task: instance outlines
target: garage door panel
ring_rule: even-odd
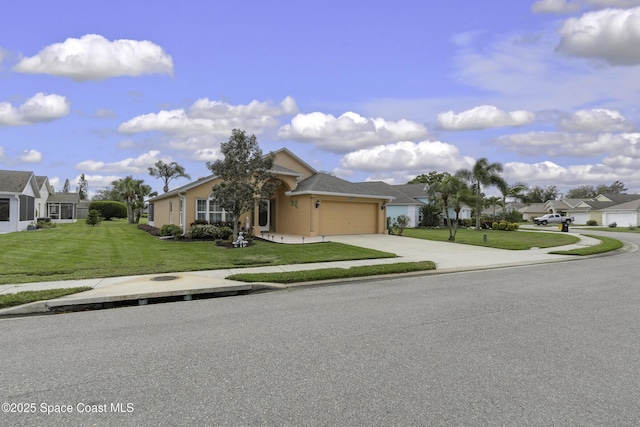
[[[320,232],[327,235],[336,234],[371,234],[376,233],[377,227],[377,214],[378,209],[377,204],[369,203],[355,203],[341,202],[323,201],[320,208]]]

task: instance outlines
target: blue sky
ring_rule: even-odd
[[[327,1],[310,3],[286,0],[229,2],[182,0],[92,2],[68,0],[4,2],[0,16],[0,169],[29,170],[48,177],[59,191],[67,178],[73,186],[84,172],[92,192],[127,174],[143,179],[161,193],[162,182],[148,175],[147,168],[159,160],[179,162],[193,179],[210,174],[205,163],[219,158],[219,143],[226,141],[235,127],[256,135],[264,153],[286,147],[316,168],[352,181],[381,180],[398,185],[430,170],[454,172],[481,157],[504,164],[506,181],[542,186],[555,185],[564,191],[579,186],[624,182],[631,192],[640,192],[640,0],[445,1]],[[189,181],[183,179],[171,182],[172,189]]]

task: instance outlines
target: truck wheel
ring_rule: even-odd
[[[568,225],[572,224],[571,223],[571,220],[567,220],[566,223]]]
[[[543,221],[542,220],[541,225],[545,226],[543,225],[547,225],[547,221]]]

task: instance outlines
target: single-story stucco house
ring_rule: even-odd
[[[18,171],[0,170],[0,233],[13,232],[25,230],[33,223],[44,218],[51,221],[60,223],[69,222],[74,222],[78,219],[86,218],[88,210],[89,201],[81,200],[79,193],[55,193],[46,176],[36,176],[32,171]]]
[[[386,232],[387,204],[395,199],[393,194],[379,193],[368,187],[347,181],[328,174],[319,172],[286,148],[270,153],[274,158],[273,173],[280,185],[275,194],[268,200],[257,201],[252,212],[244,213],[239,225],[257,235],[270,232],[308,236],[347,234],[382,234]],[[212,187],[221,180],[212,174],[149,200],[148,223],[159,228],[167,224],[179,225],[185,234],[196,220],[204,220],[213,223],[230,221],[225,213],[212,197]]]
[[[33,172],[0,170],[0,233],[12,232],[26,229],[36,218],[36,199],[40,198],[39,187],[35,176]]]

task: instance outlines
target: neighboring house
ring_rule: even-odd
[[[420,223],[421,217],[421,207],[426,205],[428,200],[427,195],[423,191],[425,184],[391,185],[381,181],[373,181],[369,182],[362,182],[357,184],[369,189],[371,192],[377,194],[387,194],[395,198],[386,204],[386,216],[394,220],[401,215],[406,215],[409,219],[409,228],[417,227]],[[412,188],[407,186],[417,186],[418,190]],[[423,199],[422,201],[418,197]]]
[[[47,207],[46,205],[49,195],[54,193],[54,190],[46,176],[36,176],[37,181],[40,195],[35,201],[36,207],[36,218],[45,217],[47,216]]]
[[[68,193],[63,192],[59,193],[54,193],[49,195],[46,205],[47,207],[47,216],[52,222],[65,223],[74,223],[78,218],[78,206],[80,202],[79,193]]]
[[[16,171],[0,170],[0,233],[26,230],[29,225],[41,219],[49,218],[52,222],[74,222],[78,219],[83,219],[87,217],[89,201],[79,200],[79,193],[56,193],[46,176],[35,176],[33,172],[27,171]]]
[[[541,216],[547,213],[546,207],[544,203],[531,203],[525,206],[518,209],[518,210],[522,215],[524,221],[529,221],[533,220],[533,218]]]
[[[252,231],[256,235],[272,232],[309,236],[344,234],[380,234],[386,232],[386,205],[394,198],[392,194],[379,193],[369,188],[317,171],[286,148],[270,153],[274,158],[273,173],[280,186],[271,198],[256,202],[253,211],[244,214],[239,226]],[[212,174],[149,200],[149,224],[159,228],[167,224],[179,225],[185,234],[196,220],[205,220],[211,223],[226,222],[230,219],[212,196],[212,187],[221,180]]]
[[[640,211],[636,209],[633,202],[640,199],[640,194],[600,194],[594,198],[584,199],[567,199],[547,201],[541,209],[540,204],[531,204],[526,207],[518,210],[523,214],[523,219],[528,220],[546,213],[557,213],[574,217],[573,224],[584,225],[589,221],[594,221],[600,225],[606,225],[615,222],[619,225],[637,224]]]
[[[31,223],[35,222],[36,216],[36,201],[40,196],[38,183],[33,172],[21,171],[10,171],[0,170],[0,233],[13,232],[22,230],[26,230]]]
[[[379,194],[391,194],[394,198],[391,202],[387,203],[387,216],[393,220],[401,215],[405,215],[409,217],[409,227],[415,227],[419,226],[422,220],[422,207],[430,204],[431,202],[425,188],[426,184],[422,183],[396,185],[392,185],[380,181],[364,182],[357,184],[367,186]],[[462,202],[458,218],[462,220],[471,218],[472,208]],[[455,208],[450,206],[448,210],[448,216],[451,220],[456,218]]]
[[[609,225],[615,223],[619,226],[629,226],[636,227],[640,225],[640,198],[634,200],[619,204],[606,208],[602,209],[602,225]]]

